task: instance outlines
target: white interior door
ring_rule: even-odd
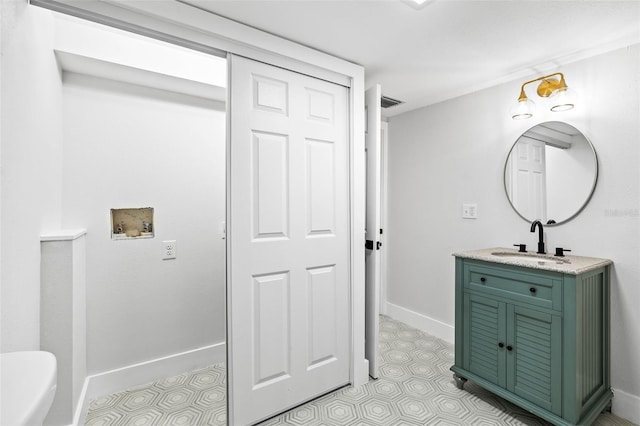
[[[365,92],[366,123],[365,136],[367,177],[366,178],[366,250],[365,254],[366,270],[365,280],[366,284],[365,327],[365,356],[369,362],[369,375],[374,378],[378,378],[378,362],[379,318],[380,296],[380,250],[381,246],[380,235],[381,160],[381,85],[376,85]]]
[[[345,87],[233,55],[230,59],[230,148],[228,322],[228,381],[229,425],[253,424],[349,383],[350,379],[350,285],[348,95]]]
[[[515,159],[512,160],[512,189],[513,193],[512,198],[514,205],[523,216],[532,221],[538,219],[544,222],[547,220],[546,203],[546,142],[523,136],[518,141],[516,146]]]

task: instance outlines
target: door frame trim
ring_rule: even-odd
[[[382,250],[380,258],[380,313],[387,316],[387,301],[388,279],[387,273],[388,261],[388,170],[388,144],[389,126],[387,121],[381,121],[381,204],[380,208],[381,218],[381,227],[383,231],[381,238],[383,241],[383,247],[387,247]]]
[[[222,17],[177,0],[160,2],[143,2],[131,0],[30,0],[30,4],[84,19],[214,55],[224,57],[229,52],[349,87],[349,151],[350,205],[351,312],[352,316],[350,382],[356,386],[366,383],[368,379],[368,364],[364,354],[365,318],[365,269],[364,264],[365,222],[364,89],[364,67]]]

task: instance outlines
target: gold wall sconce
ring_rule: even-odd
[[[535,110],[535,104],[532,100],[528,98],[525,92],[525,86],[531,83],[540,82],[537,88],[537,95],[543,98],[549,98],[550,110],[554,112],[566,111],[574,108],[575,104],[576,96],[575,92],[567,86],[563,74],[558,72],[534,79],[526,82],[522,84],[520,95],[515,104],[511,109],[511,115],[513,119],[526,119],[532,117]]]

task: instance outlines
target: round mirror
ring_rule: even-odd
[[[578,130],[569,124],[554,121],[538,124],[521,135],[512,146],[506,161],[504,173],[504,184],[507,196],[513,208],[521,217],[529,222],[540,220],[545,224],[561,224],[573,218],[586,206],[596,186],[598,171],[598,164],[595,149],[587,138]]]

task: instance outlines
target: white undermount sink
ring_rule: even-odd
[[[549,264],[556,264],[571,263],[568,259],[560,257],[551,256],[539,254],[529,253],[500,252],[499,252],[493,252],[491,254],[505,260],[542,265]]]

